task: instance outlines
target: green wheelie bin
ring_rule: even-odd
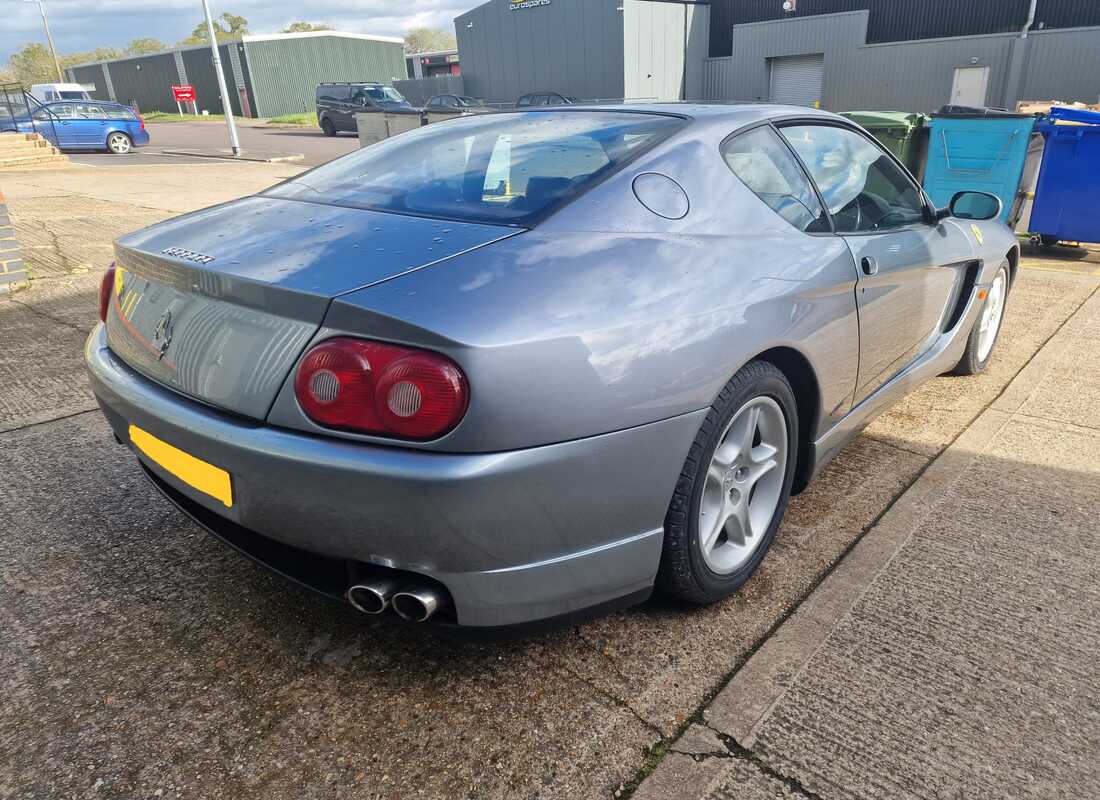
[[[854,111],[841,114],[866,129],[885,147],[907,166],[910,171],[919,181],[923,179],[923,173],[927,152],[928,130],[926,125],[928,116],[918,113],[878,111]]]

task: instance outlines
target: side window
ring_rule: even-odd
[[[520,97],[517,103],[517,107],[523,107],[531,105],[532,96],[527,95]]]
[[[766,204],[793,226],[805,232],[829,232],[829,223],[818,198],[798,163],[770,126],[764,125],[727,140],[722,146],[722,154],[727,164],[737,177]]]
[[[923,222],[923,202],[918,187],[877,144],[857,132],[841,127],[818,125],[799,125],[781,128],[782,133],[798,153],[816,183],[840,233],[867,232],[887,230]]]
[[[106,116],[103,108],[95,105],[74,104],[74,117],[81,119],[102,119]]]
[[[48,107],[54,116],[64,119],[70,119],[74,117],[73,106],[70,104],[55,104]]]

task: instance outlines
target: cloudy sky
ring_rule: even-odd
[[[410,27],[422,26],[439,27],[453,31],[453,20],[456,15],[480,4],[484,0],[314,0],[310,3],[292,2],[288,0],[210,0],[212,13],[216,16],[226,11],[246,17],[252,33],[271,33],[295,20],[326,23],[337,29],[355,32],[400,36]],[[52,34],[58,50],[63,53],[87,51],[102,46],[121,47],[134,37],[151,36],[170,44],[188,36],[202,17],[201,0],[45,0]],[[1,0],[5,7],[0,19],[0,62],[6,63],[11,54],[28,41],[46,42],[37,4],[18,0]]]

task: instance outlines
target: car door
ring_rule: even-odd
[[[86,148],[105,147],[108,122],[104,109],[96,104],[73,103],[73,125],[75,141],[78,147]]]
[[[877,142],[857,130],[838,124],[803,121],[779,126],[813,179],[832,217],[835,233],[844,239],[858,269],[856,296],[860,326],[860,362],[855,403],[867,397],[931,347],[944,330],[962,293],[974,252],[966,233],[952,221],[929,222],[923,193],[909,175]]]
[[[353,103],[354,86],[333,86],[333,94],[335,98],[333,120],[335,126],[338,131],[356,131]]]
[[[56,135],[56,146],[62,149],[71,149],[79,147],[76,128],[73,117],[73,106],[69,103],[55,103],[36,111],[34,117],[36,123],[35,127],[38,132],[47,138],[51,138],[51,134]]]

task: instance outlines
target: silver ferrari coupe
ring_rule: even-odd
[[[629,605],[658,589],[697,604],[718,601],[742,586],[765,557],[793,492],[797,492],[880,411],[926,377],[981,372],[991,357],[1020,255],[994,196],[966,191],[937,209],[903,166],[859,127],[828,112],[772,105],[651,105],[557,107],[458,118],[394,137],[240,200],[172,219],[121,238],[100,293],[101,320],[85,346],[92,387],[116,436],[166,497],[212,533],[267,567],[366,612],[492,633]]]

